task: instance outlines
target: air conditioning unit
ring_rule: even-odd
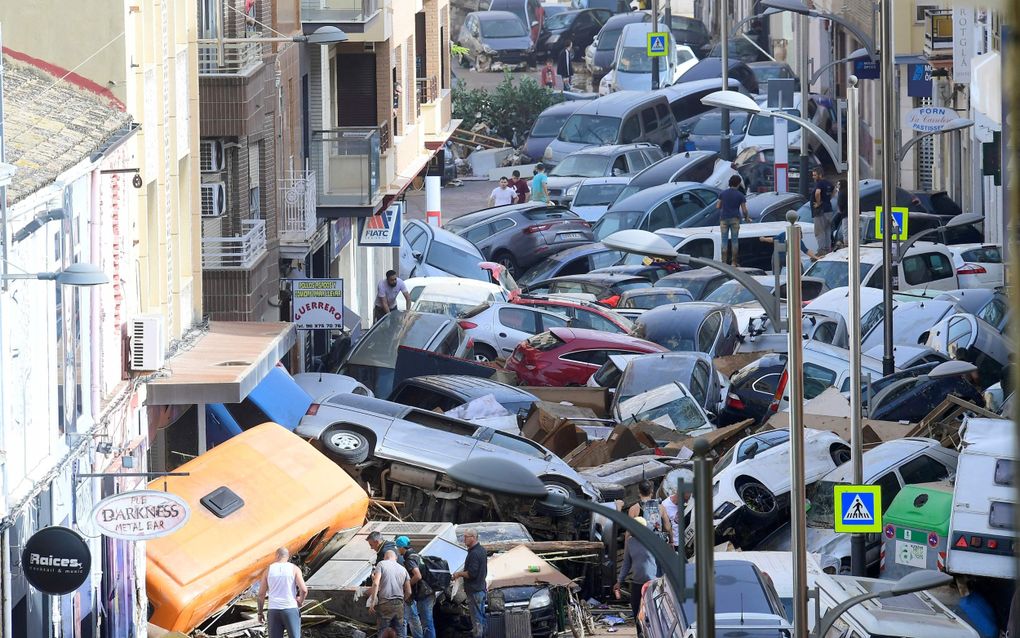
[[[212,218],[219,217],[225,214],[226,210],[226,194],[224,182],[201,183],[201,217],[206,218]]]
[[[200,171],[203,173],[213,173],[222,171],[224,168],[224,146],[222,140],[216,139],[208,139],[200,141]]]
[[[130,369],[138,371],[152,371],[159,370],[165,365],[165,324],[164,317],[160,315],[139,315],[130,320]]]

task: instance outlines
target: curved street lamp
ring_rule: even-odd
[[[878,60],[878,50],[872,38],[867,35],[853,24],[838,15],[812,9],[800,0],[760,0],[760,6],[776,9],[780,11],[787,11],[797,14],[829,20],[839,25],[854,35],[864,46],[872,60]]]
[[[925,133],[911,138],[899,148],[896,154],[896,161],[901,162],[911,147],[923,140],[934,136],[946,133],[953,132],[968,128],[974,125],[974,121],[964,118],[956,118],[945,125],[942,129]]]
[[[3,281],[14,280],[43,280],[56,281],[56,284],[83,287],[93,286],[109,283],[109,277],[96,266],[88,263],[75,263],[60,271],[35,273],[13,273],[0,276]]]

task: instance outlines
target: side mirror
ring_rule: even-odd
[[[422,253],[418,251],[414,251],[413,253],[412,251],[412,256],[416,261],[421,262],[423,258],[423,254]]]
[[[754,442],[748,447],[745,453],[745,459],[753,459],[756,455],[759,447],[757,442]]]

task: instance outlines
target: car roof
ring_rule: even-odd
[[[718,270],[709,266],[673,273],[659,279],[658,282],[671,281],[679,279],[709,279],[722,276],[727,277]],[[758,269],[743,267],[739,267],[742,272],[758,272]]]
[[[649,15],[645,12],[628,12],[614,15],[607,21],[603,27],[603,30],[612,27],[613,29],[620,28],[622,29],[624,25],[636,22],[641,22],[649,18]]]
[[[466,375],[423,375],[406,379],[399,385],[410,384],[442,390],[470,399],[488,395],[494,395],[498,398],[529,399],[535,399],[534,395],[514,386],[499,382],[489,378]]]
[[[539,114],[538,119],[542,118],[543,116],[550,115],[571,114],[575,112],[585,104],[585,101],[581,100],[566,100],[546,108]]]
[[[367,396],[341,393],[333,396],[326,400],[324,404],[345,408],[350,408],[396,418],[400,418],[412,408],[400,404]],[[333,401],[342,396],[342,401]]]
[[[678,318],[682,321],[703,317],[716,310],[730,310],[730,305],[721,303],[700,301],[687,302],[662,305],[646,311],[637,319],[635,323],[647,323],[649,319],[656,320],[671,315],[674,320]],[[693,331],[701,323],[690,326]]]
[[[580,328],[556,327],[549,330],[555,336],[565,342],[570,342],[580,340],[605,343],[611,345],[641,346],[652,351],[666,351],[663,347],[648,341],[627,334]]]
[[[586,178],[581,181],[580,186],[595,185],[609,185],[614,184],[627,185],[631,180],[632,176],[608,176],[606,177],[596,177]]]
[[[661,200],[696,188],[717,191],[719,189],[696,182],[670,182],[646,188],[631,195],[625,199],[614,203],[607,212],[628,211],[639,211],[646,212]]]
[[[653,32],[653,25],[649,22],[638,22],[625,25],[620,39],[624,42],[624,46],[646,46],[647,34]]]
[[[719,156],[716,151],[694,150],[667,156],[646,167],[631,177],[631,184],[638,186],[651,186],[663,184],[680,170],[689,165],[710,156]]]
[[[567,157],[574,155],[612,155],[640,148],[652,148],[655,146],[646,142],[637,142],[637,143],[591,146],[580,149],[569,154]]]
[[[625,90],[612,93],[586,102],[575,114],[620,116],[624,110],[629,110],[636,104],[651,101],[657,98],[662,99],[661,95],[638,91]]]
[[[540,202],[527,202],[519,204],[513,204],[483,209],[467,213],[449,220],[458,230],[449,232],[457,234],[471,227],[483,222],[489,222],[495,219],[536,210],[561,213],[568,217],[577,216],[567,208],[553,206]]]
[[[565,281],[592,282],[613,284],[628,281],[648,281],[645,278],[628,274],[606,273],[584,273],[586,274],[565,275],[545,280],[546,282]]]
[[[505,19],[509,18],[518,19],[516,15],[510,11],[496,10],[491,10],[487,11],[480,11],[474,12],[470,15],[474,15],[481,21],[490,21],[500,19]]]
[[[771,191],[769,192],[751,193],[746,197],[748,207],[755,206],[759,208],[764,208],[785,201],[804,201],[805,197],[795,192],[781,192]]]

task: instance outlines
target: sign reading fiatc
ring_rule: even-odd
[[[93,510],[92,519],[95,526],[105,536],[126,540],[143,540],[157,538],[172,533],[189,521],[191,511],[189,505],[177,495],[151,490],[139,490],[118,494],[102,500]]]

